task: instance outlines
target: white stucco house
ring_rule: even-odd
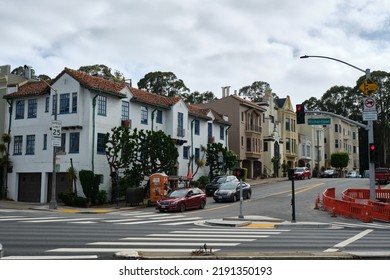
[[[65,173],[72,163],[76,170],[91,170],[101,175],[100,189],[104,189],[110,195],[111,181],[103,140],[104,135],[114,127],[123,125],[128,127],[149,130],[162,130],[176,140],[179,156],[175,175],[188,176],[188,162],[193,153],[197,158],[201,156],[201,146],[206,146],[211,140],[227,145],[227,131],[230,125],[227,118],[214,110],[202,108],[184,103],[180,97],[165,97],[137,89],[124,82],[118,83],[70,69],[66,68],[48,83],[31,80],[9,89],[4,97],[12,112],[4,115],[6,125],[5,129],[10,131],[12,139],[10,150],[10,159],[12,163],[12,171],[8,173],[7,194],[8,198],[16,201],[37,202],[44,203],[50,201],[53,168],[52,125],[55,101],[54,97],[57,92],[57,120],[62,122],[61,145],[58,149],[56,161],[56,189],[57,193],[70,187]],[[194,179],[208,174],[208,168],[200,168]],[[83,192],[78,181],[77,190]]]

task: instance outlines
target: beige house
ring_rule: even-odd
[[[345,171],[355,170],[359,171],[359,138],[358,136],[359,128],[356,126],[336,117],[331,117],[331,125],[327,126],[324,132],[325,136],[325,156],[325,168],[331,167],[331,154],[335,152],[347,152],[349,155],[349,163]]]
[[[284,146],[282,153],[282,165],[287,165],[289,169],[295,167],[299,164],[297,162],[298,154],[298,133],[296,121],[296,114],[294,110],[289,95],[285,98],[274,99],[278,109],[278,119],[281,123],[281,130]]]
[[[199,106],[210,108],[215,110],[222,114],[227,115],[231,124],[228,135],[229,148],[239,155],[240,166],[248,170],[248,178],[254,178],[260,176],[263,171],[263,160],[262,156],[263,150],[263,143],[262,126],[264,119],[264,113],[266,110],[257,104],[253,102],[244,99],[236,95],[225,94],[222,98]]]

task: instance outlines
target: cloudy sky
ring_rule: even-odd
[[[390,71],[390,0],[329,0],[323,1],[301,0],[81,0],[54,1],[50,0],[0,0],[0,65],[10,64],[12,69],[27,64],[32,66],[37,74],[46,74],[53,78],[66,67],[77,69],[83,65],[104,64],[132,79],[134,85],[147,73],[154,71],[171,71],[193,91],[211,91],[220,98],[222,86],[231,86],[231,93],[257,80],[268,82],[275,93],[281,97],[290,96],[295,105],[313,96],[319,98],[333,85],[355,86],[357,79],[365,73],[335,61],[317,58],[299,59],[303,55],[317,55],[337,58],[363,69]]]

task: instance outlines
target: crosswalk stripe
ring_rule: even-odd
[[[39,223],[39,219],[41,221],[48,219],[60,219],[60,217],[40,217],[34,218],[21,216],[17,218],[12,218],[0,219],[0,223],[2,221],[19,221],[23,222],[29,220],[38,220]]]
[[[66,253],[104,253],[119,252],[124,251],[129,249],[130,248],[117,247],[119,248],[58,248],[45,251],[45,252]],[[186,253],[194,251],[194,248],[140,248],[132,248],[130,249],[136,251],[153,252],[163,252],[161,253],[168,252],[182,252]],[[220,251],[220,249],[213,249],[213,252]]]
[[[11,256],[3,257],[2,260],[64,260],[83,259],[98,259],[98,256],[96,255],[51,255],[49,256]]]
[[[179,238],[184,237],[203,237],[201,238],[208,237],[218,237],[223,238],[229,236],[227,237],[242,238],[244,237],[249,238],[265,238],[270,236],[268,235],[261,235],[235,234],[228,234],[230,235],[222,234],[205,234],[199,233],[201,234],[151,234],[147,236],[158,237],[175,237]]]
[[[131,222],[117,223],[120,224],[128,225],[139,224],[155,223],[159,222],[176,221],[177,219],[175,216],[174,218],[160,219],[156,219],[144,220]],[[200,218],[198,217],[191,217],[189,218],[184,218],[180,220],[196,220]]]
[[[248,232],[240,231],[197,231],[193,231],[190,230],[186,231],[174,231],[171,233],[178,234],[187,234],[185,235],[192,234],[212,234],[219,233],[223,235],[230,234],[245,235],[262,234],[271,235],[275,235],[280,234],[280,232],[276,232],[260,231],[246,231]]]
[[[162,241],[176,241],[179,239],[176,237],[167,237],[162,239],[161,237],[146,237],[148,238],[142,237],[128,237],[120,239],[123,240],[141,240]],[[250,242],[256,240],[253,238],[238,238],[241,236],[239,236],[235,238],[223,238],[223,241],[236,242]],[[202,237],[202,241],[221,241],[221,238],[212,238],[215,237],[219,237],[217,236],[210,235],[210,237],[205,237],[207,238]],[[197,237],[184,237],[180,238],[180,240],[185,241],[199,241],[199,236],[195,236]],[[228,237],[232,237],[234,236],[230,236]]]
[[[62,219],[59,217],[58,217],[53,219],[53,218],[45,220],[29,220],[23,221],[21,222],[28,223],[43,223],[60,222],[69,222],[80,221],[84,221],[89,220],[87,221],[94,220],[98,220],[102,218],[70,218]]]
[[[108,246],[112,245],[123,246],[198,246],[203,246],[205,242],[95,242],[91,243],[87,243],[87,245],[101,245]],[[239,245],[241,243],[226,243],[221,242],[217,243],[207,243],[207,245],[212,246],[231,247]]]

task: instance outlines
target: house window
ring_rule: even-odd
[[[17,155],[22,155],[23,140],[23,136],[14,136],[14,153],[12,154]]]
[[[195,120],[194,125],[195,123],[195,126],[194,131],[195,135],[200,135],[200,124],[199,120]]]
[[[99,133],[97,135],[97,153],[100,154],[105,154],[105,144],[104,142],[105,134]]]
[[[162,116],[162,112],[161,110],[157,110],[156,123],[162,124],[163,122]]]
[[[45,102],[45,112],[49,112],[49,109],[50,97],[46,97]]]
[[[108,97],[104,96],[99,95],[98,98],[98,115],[105,116],[106,116],[107,112],[107,98]]]
[[[59,112],[60,114],[64,114],[69,113],[70,105],[70,94],[68,93],[64,93],[66,94],[61,94],[60,97]]]
[[[285,144],[286,148],[286,152],[290,153],[291,151],[291,149],[290,138],[286,138],[286,143]]]
[[[69,138],[69,153],[79,153],[79,143],[80,133],[78,132],[73,132],[75,133],[70,133]]]
[[[78,104],[77,99],[77,92],[73,92],[72,95],[72,113],[77,113],[77,108]]]
[[[199,160],[200,158],[200,148],[195,148],[195,161]]]
[[[269,151],[268,150],[268,142],[267,141],[263,141],[264,151],[265,152]]]
[[[26,155],[34,155],[35,151],[35,135],[27,135],[26,138]]]
[[[148,108],[143,106],[141,106],[141,124],[148,124]]]
[[[65,153],[66,139],[66,133],[62,133],[61,136],[61,146],[59,147],[55,147],[56,151],[56,152],[60,152]]]
[[[18,100],[20,101],[16,101],[15,115],[15,119],[24,119],[24,100]]]
[[[183,159],[189,159],[189,147],[187,146],[183,146]]]
[[[178,115],[178,127],[177,136],[182,137],[186,136],[185,135],[184,126],[184,118],[183,113],[179,112]]]
[[[127,101],[122,101],[121,118],[121,120],[129,120],[129,102]]]
[[[335,139],[335,148],[338,149],[339,147],[339,140],[337,139]]]
[[[212,123],[208,122],[208,137],[212,137],[213,135]]]
[[[28,102],[28,116],[26,117],[31,118],[36,118],[37,116],[37,100],[35,99],[29,99]]]
[[[224,133],[225,135],[224,131],[225,133],[224,126],[221,125],[220,128],[220,140],[224,140]]]
[[[286,131],[291,131],[290,119],[288,118],[286,118],[285,121],[285,127]]]
[[[43,150],[47,150],[47,134],[44,134],[43,137]]]

